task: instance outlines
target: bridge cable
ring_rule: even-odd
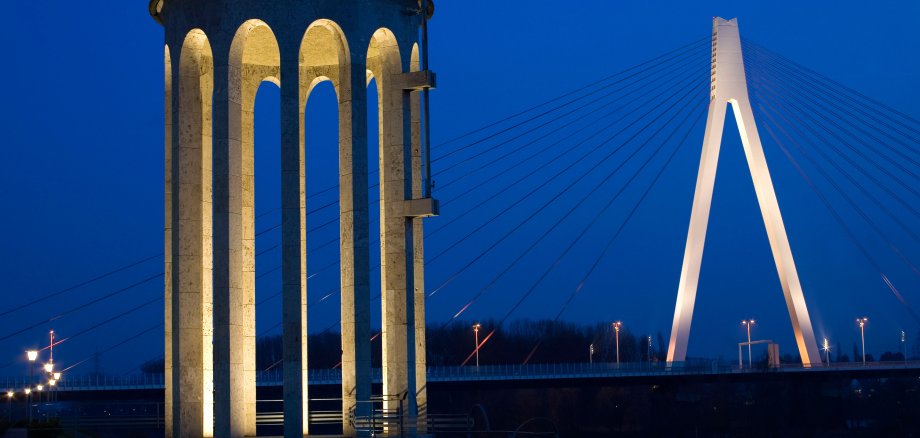
[[[480,253],[461,268],[455,272],[431,292],[428,293],[429,298],[445,287],[462,273],[503,241],[515,231],[537,214],[549,206],[551,203],[544,203],[538,210],[527,218],[500,238],[494,241],[490,247]],[[646,112],[617,132],[600,143],[591,151],[588,154],[592,153],[605,145],[634,125],[663,106],[680,93],[680,87],[677,92],[662,100],[650,110]],[[462,238],[458,243],[464,240],[490,223],[499,217],[522,200],[518,200],[503,212],[493,217]],[[620,144],[616,149],[594,165],[591,170],[608,159],[628,142],[635,138],[638,133],[636,133],[628,140]],[[449,252],[457,244],[455,243],[425,262],[433,262],[439,257]],[[563,190],[563,192],[571,188],[576,183],[588,175],[584,171],[578,179]],[[539,190],[545,183],[528,193],[525,198]],[[664,92],[649,100],[650,101],[656,101]],[[682,88],[689,88],[687,87],[695,81],[690,81]],[[677,100],[671,104],[671,108],[681,101]],[[641,132],[648,128],[648,124],[638,132]],[[587,156],[586,154],[578,159],[579,162]],[[660,115],[652,120],[651,124],[660,117]]]
[[[432,145],[432,149],[440,148],[449,144],[509,121],[560,100],[627,73],[635,69],[662,59],[671,60],[674,53],[680,53],[689,48],[694,48],[704,42],[708,42],[710,38],[706,37],[684,45],[664,53],[641,63],[595,81],[537,104],[493,122],[487,124],[471,130],[436,145]],[[321,195],[337,188],[336,184],[307,195],[310,197]],[[530,117],[529,122],[538,117]],[[370,171],[371,175],[376,174],[376,171]]]
[[[458,152],[483,143],[509,131],[521,127],[605,89],[631,78],[639,76],[654,68],[679,58],[691,52],[690,50],[680,50],[688,47],[693,48],[703,47],[702,40],[682,47],[613,75],[584,86],[578,89],[531,108],[538,108],[617,77],[648,64],[653,64],[646,68],[580,96],[513,125],[452,150],[445,155],[433,158],[432,163],[448,157]],[[434,149],[496,125],[504,121],[512,119],[517,116],[511,116],[469,132],[454,139],[434,146]],[[323,205],[307,213],[312,214],[338,204],[336,200]],[[558,116],[553,119],[534,128],[529,128],[522,136],[535,131],[558,119]],[[504,145],[518,138],[517,137],[502,142],[481,152],[477,155],[493,151],[496,146]],[[476,157],[475,155],[454,163],[442,170],[448,170]],[[313,194],[317,195],[335,189],[339,185],[334,185]],[[370,189],[376,188],[380,184],[373,184]],[[524,114],[530,110],[526,110],[517,115]],[[368,174],[370,175],[378,173],[374,171]],[[677,55],[669,56],[676,51]],[[328,225],[328,222],[320,227]]]
[[[14,336],[56,320],[104,300],[124,293],[137,286],[162,277],[164,273],[158,273],[128,286],[119,289],[85,303],[78,305],[49,318],[33,324],[26,327],[9,333],[0,337],[0,341],[8,339]]]
[[[629,83],[625,86],[615,89],[604,94],[597,98],[564,113],[536,127],[501,142],[499,145],[503,145],[520,138],[527,134],[535,131],[582,109],[607,97],[611,96],[633,84],[648,80],[654,74],[658,73],[654,70],[648,68],[625,77],[609,84],[598,90],[593,91],[591,94],[595,93],[626,81],[630,79],[637,78],[637,80]],[[486,153],[494,151],[494,147],[490,147],[468,157],[462,159],[450,165],[451,168],[464,164]],[[693,52],[687,52],[692,56],[686,56],[679,62],[675,62],[674,65],[685,66],[699,61]],[[453,153],[463,149],[461,148],[450,152]],[[464,148],[472,146],[473,144],[464,146]],[[549,133],[555,133],[555,129]],[[655,73],[649,73],[650,70]]]
[[[842,84],[811,69],[778,54],[761,45],[757,44],[752,41],[745,39],[746,44],[754,47],[762,53],[765,53],[776,59],[781,61],[792,68],[808,73],[813,77],[823,82],[826,88],[838,90],[839,96],[854,103],[853,107],[860,111],[867,107],[857,99],[851,96],[856,96],[861,99],[872,104],[879,109],[883,110],[900,117],[904,121],[899,121],[896,119],[889,119],[895,123],[919,136],[920,136],[920,130],[904,123],[905,121],[916,125],[920,125],[920,121],[898,110]],[[878,123],[885,123],[879,120]]]
[[[646,86],[644,87],[630,91],[623,95],[616,98],[593,110],[593,116],[599,109],[606,108],[615,103],[620,101],[636,92],[644,89],[649,90],[656,89],[650,86],[658,81],[650,81],[646,83],[635,82]],[[575,121],[586,121],[586,125],[571,134],[581,133],[586,129],[593,126],[595,123],[614,115],[617,111],[622,110],[622,107],[618,107],[592,120],[585,118],[578,119]],[[516,168],[534,157],[542,155],[546,150],[570,139],[567,135],[544,148],[526,157],[522,160],[509,167]],[[442,208],[452,202],[477,189],[483,185],[491,181],[491,179],[487,178],[475,185],[470,186],[466,191],[452,197],[441,204]],[[553,157],[552,157],[536,170],[541,170],[551,164],[558,162],[557,160],[577,148],[577,145]],[[461,176],[450,181],[442,186],[457,182],[475,172],[491,164],[492,162],[472,170]],[[677,73],[676,78],[683,78],[688,73],[695,71],[695,68],[675,70],[670,73]],[[682,64],[681,67],[699,67],[697,63]],[[636,100],[640,100],[651,93],[647,92],[639,96]],[[500,156],[496,160],[504,158],[506,156]],[[669,78],[673,76],[659,78],[662,79]],[[516,182],[511,184],[513,186]]]
[[[472,353],[464,360],[461,366],[464,366],[476,353],[495,333],[532,293],[542,282],[558,265],[561,261],[575,245],[585,231],[583,231],[579,238],[572,241],[566,249],[558,255],[549,268],[546,269],[536,281],[508,311],[499,321],[498,325],[492,329],[476,347]],[[650,160],[646,160],[642,165],[637,173],[633,174],[626,184],[605,206],[601,211],[601,214],[608,209],[617,198],[625,189],[629,185],[634,181],[641,171],[646,167]],[[675,119],[679,112],[671,116],[669,120],[661,125],[645,142],[642,147],[650,143],[652,139],[662,132],[669,123]],[[683,98],[690,96],[695,89],[691,87],[689,91]],[[672,108],[668,108],[665,112],[656,117],[656,121],[668,111]],[[591,227],[597,220],[599,216],[598,215],[586,229]],[[655,153],[661,150],[665,143],[661,144]],[[701,83],[700,85],[701,89],[705,83]],[[692,99],[687,103],[693,103]]]
[[[920,316],[906,300],[884,272],[876,260],[856,237],[853,232],[830,202],[817,187],[814,182],[803,170],[774,132],[772,126],[776,127],[790,143],[797,143],[782,126],[775,121],[769,112],[760,107],[761,113],[766,115],[768,123],[764,125],[768,133],[784,154],[813,191],[844,230],[849,239],[857,248],[879,275],[881,279],[899,302],[904,306],[916,322],[920,323]]]
[[[638,200],[616,230],[611,236],[603,250],[598,256],[559,310],[552,321],[557,322],[584,287],[587,281],[599,265],[623,230],[633,217],[666,170],[670,165],[677,154],[682,148],[695,127],[699,123],[706,111],[700,111],[694,121],[688,125],[686,131],[663,165],[643,192]],[[533,347],[522,363],[526,365],[537,351],[543,341],[542,336]],[[674,130],[662,144],[666,143],[678,132]],[[692,112],[688,112],[688,117],[681,122],[681,126],[686,123]]]
[[[562,156],[574,150],[578,147],[585,143],[588,139],[592,138],[602,133],[607,129],[614,125],[616,122],[611,123],[597,131],[593,134],[577,145],[568,149],[562,154],[556,157],[557,158]],[[308,305],[308,307],[317,304],[321,303],[341,290],[337,288],[333,288],[333,289],[325,294],[318,300]],[[540,209],[532,214],[527,216],[523,223],[518,224],[515,228],[519,227],[523,225],[542,211],[544,209]],[[327,264],[312,275],[314,275],[333,267],[337,265],[338,261]],[[644,98],[652,92],[648,91],[640,98],[635,99],[641,102],[650,102],[655,100],[654,98],[650,99]],[[492,249],[507,238],[512,233],[508,233],[502,238],[485,251],[486,253]],[[275,298],[280,295],[280,291],[263,300],[266,301]],[[503,191],[510,187],[515,185],[525,178],[521,178],[500,191]],[[335,243],[338,239],[334,239],[324,243],[321,247]],[[618,110],[613,111],[609,112],[603,117],[608,117],[614,114]],[[651,113],[653,111],[649,111],[649,112],[635,120],[636,122],[640,120],[644,117]],[[544,165],[539,168],[538,170],[534,171],[527,175],[528,176],[535,174],[539,170],[546,166]],[[460,238],[462,239],[456,241],[451,247],[464,241],[466,239]],[[280,323],[266,330],[270,331],[280,325]],[[546,164],[557,162],[554,159],[550,159]],[[372,267],[374,270],[379,269],[379,265],[375,265]],[[433,261],[435,259],[426,260],[426,265]],[[625,131],[625,127],[624,129],[617,133],[614,137]],[[644,87],[649,90],[654,90],[654,87]],[[563,193],[565,193],[566,189],[562,191],[564,192],[557,194],[557,198]],[[671,89],[675,89],[679,90],[684,88],[682,87],[676,88],[672,87]],[[374,301],[381,297],[378,295],[374,297]],[[658,105],[656,108],[662,106],[666,101]],[[655,97],[659,97],[664,93],[660,93]],[[468,213],[468,211],[460,215],[462,216]],[[569,188],[576,183],[572,183],[568,188]],[[612,137],[606,141],[611,141],[613,137]],[[426,238],[430,236],[430,234],[426,234]],[[470,266],[475,262],[471,262]],[[435,293],[433,292],[430,294],[432,295]],[[683,76],[677,76],[678,78]],[[632,127],[632,124],[628,125]],[[599,148],[595,148],[596,151]],[[570,210],[570,214],[571,212],[574,210]],[[588,126],[593,126],[592,124]],[[580,130],[576,132],[580,132]],[[673,97],[674,95],[670,96]],[[480,254],[484,255],[483,253]],[[632,111],[635,112],[635,110]],[[466,192],[469,193],[469,191]]]
[[[559,159],[583,146],[587,140],[600,134],[613,125],[613,122],[597,130],[584,141],[579,142],[560,153],[552,157],[541,165],[514,181],[499,188],[496,193],[501,193],[517,185],[528,178],[537,174],[551,164],[557,164]],[[425,237],[429,238],[470,214],[472,210],[465,210],[440,227],[426,232]],[[486,179],[472,186],[462,193],[452,198],[452,200],[458,200],[486,185],[492,183],[492,179]],[[634,100],[641,102],[649,102],[653,100],[645,98],[657,88],[645,87],[646,92]],[[338,238],[333,238],[313,249],[314,252],[338,242]],[[620,107],[604,114],[598,120],[611,116],[624,108]],[[322,272],[335,266],[337,261],[326,265],[317,272]],[[575,131],[571,135],[583,132],[585,128],[595,127],[595,125],[589,124],[584,127]],[[532,156],[511,166],[516,167],[527,161]],[[572,137],[567,137],[552,144],[554,146]],[[442,203],[442,208],[451,202]],[[463,239],[454,243],[459,244]],[[622,99],[617,98],[614,102]],[[426,264],[433,259],[429,259]],[[339,220],[336,218],[333,222]]]
[[[822,124],[801,107],[790,101],[785,101],[788,106],[802,114],[814,123],[818,124],[821,129],[849,149],[854,151],[863,159],[871,163],[884,174],[886,175],[908,191],[920,198],[920,193],[917,189],[906,183],[888,170],[873,160],[869,159],[852,144],[835,131]],[[911,203],[906,201],[895,192],[867,171],[859,162],[843,152],[832,143],[828,142],[827,145],[833,150],[843,159],[883,190],[884,190],[907,209],[920,219],[920,213]],[[838,124],[834,124],[837,128],[843,130]],[[765,86],[765,89],[769,90],[769,86]]]
[[[837,113],[833,112],[826,106],[816,101],[819,100],[835,107],[838,111],[842,111],[852,115],[852,113],[829,100],[820,93],[809,94],[817,100],[807,99],[802,105],[814,108],[818,108],[826,114],[834,116],[847,126],[859,130],[862,135],[857,137],[849,128],[845,128],[832,120],[822,116],[825,121],[832,124],[839,129],[844,130],[855,138],[858,138],[860,143],[870,148],[877,154],[906,174],[917,180],[920,180],[920,176],[913,171],[907,168],[899,161],[882,152],[878,149],[870,142],[863,140],[863,137],[867,137],[890,150],[901,157],[902,160],[906,160],[915,166],[920,167],[920,163],[902,152],[894,148],[889,144],[883,141],[873,134],[860,127],[858,124],[850,123],[846,123],[846,120]],[[756,68],[771,71],[777,74],[777,81],[782,81],[784,85],[794,85],[797,90],[804,91],[808,90],[795,80],[800,78],[792,77],[790,82],[783,81],[780,77],[781,73],[773,65],[766,64],[758,64]],[[752,65],[749,61],[746,65]]]
[[[66,337],[54,341],[54,346],[83,335],[101,327],[107,324],[125,317],[143,308],[155,303],[162,301],[163,297],[162,294],[158,294],[155,298],[146,302],[126,310],[117,313],[104,319],[100,322],[92,325]],[[18,362],[19,361],[14,359],[0,366],[0,369],[8,367]],[[46,346],[39,351],[49,348]]]
[[[512,138],[493,145],[478,154],[447,166],[438,171],[442,178],[444,173],[486,153],[493,152],[527,134],[535,132],[539,128],[547,126],[579,110],[583,109],[633,85],[645,83],[650,78],[654,77],[660,73],[675,73],[680,71],[673,69],[666,71],[663,67],[661,72],[656,71],[617,89],[572,110],[539,126]],[[578,122],[583,122],[584,118],[577,118],[561,126],[492,160],[475,168],[468,170],[463,174],[439,186],[440,189],[455,183],[497,162],[501,162],[505,158],[523,149],[551,136],[561,134],[560,130]],[[564,138],[536,152],[515,163],[509,164],[506,168],[512,169],[538,156],[543,152],[562,143],[566,139]],[[490,181],[486,179],[475,186],[469,188],[458,196],[454,196],[441,204],[442,208],[484,184]],[[308,230],[312,232],[338,222],[340,217],[336,216],[320,225]],[[338,241],[337,237],[326,241],[313,249],[314,252],[330,246]],[[613,102],[621,100],[626,96],[621,96],[613,101],[606,103],[593,111],[610,106]],[[575,131],[571,134],[576,134],[593,126],[587,125]],[[693,63],[682,62],[673,64],[679,67],[685,67]],[[313,211],[318,211],[336,204],[330,203]],[[371,205],[379,203],[379,198],[371,201]],[[370,188],[377,188],[380,184],[373,184]],[[547,165],[552,164],[554,160],[548,160]],[[640,90],[632,90],[628,94]],[[556,155],[563,156],[565,152]],[[690,56],[686,59],[694,60]],[[572,147],[569,151],[576,148]]]
[[[799,149],[801,154],[807,158],[812,164],[848,203],[881,238],[892,251],[907,264],[914,274],[920,277],[920,271],[898,247],[871,218],[826,172],[823,168],[802,149]],[[816,151],[868,199],[884,212],[916,240],[920,243],[920,237],[895,214],[849,174],[819,149],[815,149]],[[766,108],[777,113],[776,107],[769,102],[773,102],[778,107],[780,98],[774,93],[770,93],[770,96],[764,96]],[[827,140],[819,135],[810,125],[806,123],[806,128],[810,131],[813,137],[821,139],[825,144],[829,144]],[[790,126],[801,135],[801,133],[795,125]],[[755,81],[763,81],[767,79],[754,78]],[[797,143],[793,145],[798,147]]]
[[[761,53],[755,47],[753,51],[755,56],[745,62],[756,66],[762,70],[767,70],[775,74],[777,78],[785,78],[791,80],[787,83],[794,85],[800,90],[807,93],[848,116],[849,120],[835,113],[828,110],[828,114],[834,115],[837,119],[878,143],[902,159],[907,161],[915,166],[920,167],[919,161],[876,136],[873,132],[867,131],[866,128],[870,129],[876,133],[880,133],[912,152],[920,156],[920,152],[914,151],[914,145],[920,143],[920,139],[901,133],[906,138],[914,144],[907,143],[897,136],[892,134],[892,131],[901,132],[896,128],[858,108],[849,107],[838,102],[840,95],[832,90],[829,92],[817,86],[814,80],[803,73],[790,69],[779,62],[769,58]],[[902,164],[887,157],[887,160],[900,168]],[[880,124],[888,129],[879,129]],[[885,153],[873,148],[879,154]],[[912,173],[911,171],[902,169],[907,173]],[[826,106],[820,105],[826,110]],[[866,120],[871,117],[872,121]]]
[[[488,283],[475,294],[464,306],[442,325],[442,329],[455,320],[492,287],[546,237],[553,231],[592,195],[606,184],[628,162],[647,146],[663,130],[664,126],[662,126],[648,138],[601,181],[580,201],[561,217],[547,230],[535,240],[531,244],[528,248],[508,265]],[[551,267],[547,269],[525,296],[532,292],[540,283],[561,261],[564,257],[584,236],[597,222],[610,207],[657,155],[662,149],[665,143],[670,139],[670,135],[640,166],[627,180],[625,184],[609,199],[605,206],[599,209],[597,213],[587,226],[583,227],[580,233],[571,241],[566,249],[558,255]],[[688,93],[675,103],[687,102],[674,113],[668,121],[662,124],[666,125],[672,121],[693,102],[692,93]],[[638,134],[649,128],[676,105],[672,106],[666,109],[657,117],[618,147],[621,147],[636,138]],[[704,88],[704,82],[699,82],[699,87]],[[690,87],[691,92],[696,88]]]

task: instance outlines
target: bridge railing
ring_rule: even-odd
[[[516,364],[469,366],[434,366],[428,368],[428,381],[491,380],[516,380],[562,378],[578,378],[656,375],[684,375],[804,371],[817,370],[829,371],[840,370],[920,368],[920,361],[902,361],[855,363],[835,363],[804,367],[800,364],[781,364],[778,368],[759,364],[739,368],[735,362],[712,360],[695,360],[681,363],[648,362],[610,363],[606,362],[590,363],[566,363]],[[101,390],[110,388],[125,389],[159,389],[164,387],[164,376],[160,374],[116,375],[66,375],[55,388],[45,386],[45,392],[83,390]],[[341,380],[341,369],[314,369],[309,371],[308,379],[311,384],[339,384]],[[29,385],[29,377],[15,377],[0,378],[0,390],[10,390],[20,392]],[[257,373],[257,386],[279,386],[282,381],[281,369]],[[381,382],[382,374],[380,368],[372,370],[372,380],[377,383]]]

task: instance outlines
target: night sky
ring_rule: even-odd
[[[58,314],[163,272],[161,256],[103,280],[20,310],[19,305],[163,251],[163,29],[148,16],[146,1],[70,4],[8,1],[0,40],[7,42],[2,81],[0,185],[4,195],[0,226],[3,311],[0,338],[35,324],[34,328],[0,341],[0,376],[25,372],[23,349],[45,343],[50,328],[64,338],[162,296],[162,278],[154,278],[128,291],[46,323]],[[897,1],[791,1],[648,2],[440,1],[430,26],[431,66],[438,74],[438,89],[430,94],[433,145],[709,35],[713,16],[739,19],[742,36],[916,118],[920,116],[920,3]],[[743,335],[740,319],[757,318],[754,338],[778,341],[782,353],[796,353],[792,330],[734,122],[729,118],[726,127],[688,355],[733,358]],[[899,350],[899,332],[906,329],[911,346],[920,338],[920,329],[775,145],[764,138],[766,153],[817,336],[849,355],[860,336],[854,318],[869,316],[866,340],[870,354]],[[702,120],[681,152],[561,319],[586,323],[620,320],[633,332],[669,335],[702,137]],[[103,371],[121,374],[162,353],[162,302],[154,302],[126,316],[57,346],[55,362],[70,365],[150,327],[148,332],[102,356]],[[266,83],[256,100],[256,199],[257,231],[272,229],[280,220],[278,87]],[[628,202],[589,233],[510,318],[553,318],[621,219]],[[464,313],[461,321],[501,318],[594,214],[586,208]],[[549,227],[558,214],[535,217],[532,226],[470,268],[428,300],[428,323],[439,324],[452,316],[543,228]],[[332,87],[325,83],[315,91],[307,105],[308,194],[335,184],[337,131]],[[428,255],[440,252],[530,188],[518,187],[501,191],[497,181],[447,207],[425,226],[436,229],[470,209],[476,210],[425,243]],[[427,286],[430,291],[549,196],[535,196],[484,232],[471,237],[429,266]],[[851,210],[841,211],[909,303],[920,307],[920,281]],[[267,299],[280,290],[278,228],[257,238],[257,251],[269,250],[257,260],[257,301]],[[334,223],[308,235],[310,273],[338,260],[336,245],[318,247],[338,235]],[[310,309],[309,328],[314,333],[338,322],[338,297],[334,294]],[[274,297],[258,307],[258,333],[279,334],[280,300]],[[308,292],[311,303],[336,290],[338,277],[334,266],[311,278]],[[891,231],[905,257],[920,263],[920,244]],[[336,206],[307,218],[311,228],[336,217]],[[443,204],[464,189],[459,185],[434,191]],[[436,163],[433,178],[444,186],[463,170],[440,173]],[[329,193],[308,200],[309,209],[335,200]],[[707,73],[708,48],[699,51],[701,71]],[[611,193],[602,191],[589,205],[602,205]],[[373,272],[372,296],[379,292],[379,271]],[[436,148],[434,159],[463,142]],[[920,230],[917,217],[903,216],[905,223]],[[465,184],[495,176],[483,171]],[[528,169],[506,169],[503,179]],[[92,372],[92,361],[74,370]]]

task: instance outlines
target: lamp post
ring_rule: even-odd
[[[751,319],[741,321],[742,325],[746,326],[747,336],[747,341],[749,361],[749,367],[752,367],[752,355],[751,332],[751,326],[755,325],[755,320]]]
[[[648,335],[647,340],[647,358],[650,365],[652,362],[652,337]]]
[[[622,321],[617,321],[612,323],[612,327],[615,333],[616,355],[616,362],[619,366],[620,361],[619,346],[619,333],[622,326]]]
[[[31,387],[25,387],[24,391],[27,397],[28,409],[28,417],[29,425],[31,425],[32,421],[31,397]]]
[[[900,334],[900,340],[903,359],[906,363],[907,359],[906,338],[906,331],[901,329]]]
[[[54,372],[52,375],[55,388],[54,394],[55,402],[57,401],[57,396],[56,394],[57,390],[56,385],[57,387],[57,382],[61,380],[62,374],[61,372]]]
[[[482,324],[476,323],[473,326],[475,345],[475,351],[476,363],[477,371],[479,368],[479,340],[478,334]]]
[[[53,356],[54,336],[54,330],[50,330],[49,337],[50,335],[49,350],[49,364],[53,364]]]
[[[8,399],[8,423],[11,423],[11,406],[12,400],[14,396],[14,392],[12,390],[8,390],[6,394]]]
[[[26,392],[28,401],[29,417],[29,423],[31,426],[32,420],[32,407],[31,390],[31,386],[34,381],[34,363],[38,356],[38,350],[29,350],[26,352],[29,366],[30,377],[29,378],[29,387]]]
[[[857,318],[856,321],[859,327],[861,332],[862,352],[862,362],[865,367],[866,362],[865,339],[864,332],[865,334],[865,326],[868,320],[868,317]]]
[[[589,363],[592,364],[593,364],[593,357],[595,349],[594,350],[594,345],[592,342],[589,346]]]
[[[825,361],[827,365],[830,365],[829,356],[829,351],[831,348],[829,344],[829,340],[826,338],[823,339],[822,349],[824,350],[825,354]]]

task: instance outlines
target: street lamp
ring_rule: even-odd
[[[616,363],[618,364],[620,363],[619,346],[619,333],[622,326],[622,321],[617,321],[612,323],[612,327],[615,333],[616,353]]]
[[[867,323],[868,319],[867,317],[857,318],[856,321],[859,327],[861,332],[862,350],[862,362],[864,366],[866,363],[865,339],[864,332],[865,334],[865,326]]]
[[[27,387],[23,390],[27,397],[28,409],[28,415],[29,423],[31,426],[32,420],[31,397],[31,391],[32,391],[30,387]]]
[[[45,363],[43,366],[43,368],[45,372],[51,374],[53,371],[53,363],[49,362],[50,363]]]
[[[474,335],[475,339],[475,346],[476,364],[477,370],[479,367],[479,340],[478,334],[482,324],[476,323],[473,326]]]
[[[825,354],[825,361],[827,365],[830,365],[829,356],[829,352],[831,348],[829,342],[827,338],[824,338],[823,341],[822,349],[824,350]]]
[[[594,345],[592,342],[589,346],[589,363],[593,364],[593,357],[595,349],[594,350]]]
[[[38,350],[29,350],[26,352],[29,363],[29,372],[30,370],[29,384],[30,388],[26,388],[26,393],[28,397],[29,422],[30,426],[32,422],[32,408],[31,391],[31,386],[34,381],[34,363],[37,359],[38,355]]]
[[[647,358],[650,365],[652,362],[652,337],[648,335],[647,340]]]
[[[741,321],[742,325],[746,326],[747,334],[747,341],[749,361],[749,367],[752,367],[752,355],[751,332],[751,326],[755,325],[755,320],[751,319]]]
[[[900,341],[902,349],[903,360],[906,362],[907,360],[906,337],[906,331],[901,329],[900,334]]]
[[[8,423],[11,423],[11,403],[14,396],[14,392],[12,390],[8,390],[6,394],[8,399]]]

